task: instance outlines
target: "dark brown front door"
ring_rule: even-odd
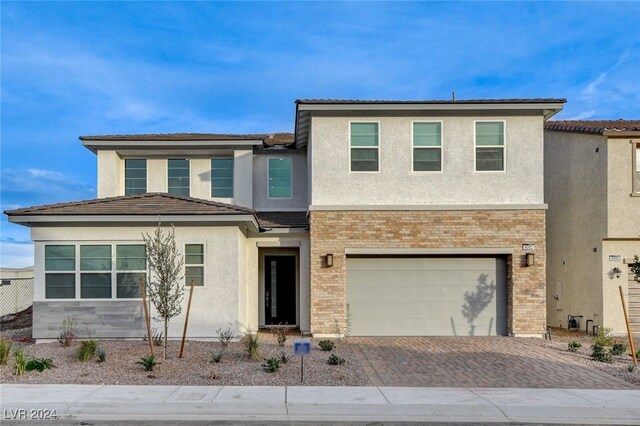
[[[296,256],[265,256],[265,325],[276,325],[283,324],[294,325],[296,322]]]

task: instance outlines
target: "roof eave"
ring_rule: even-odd
[[[606,130],[601,133],[605,136],[611,137],[630,138],[628,137],[635,138],[640,138],[640,130]]]
[[[542,110],[552,113],[550,116],[562,110],[564,102],[558,101],[559,102],[505,103],[461,103],[456,102],[448,103],[349,103],[337,103],[333,104],[323,103],[298,103],[298,111],[347,111],[370,110],[376,111],[395,110],[410,110],[408,111],[421,110],[435,111],[442,110],[446,111],[467,110],[503,110],[507,109],[522,110]]]
[[[175,148],[198,147],[210,147],[214,148],[237,147],[242,147],[247,148],[257,146],[262,146],[264,143],[262,139],[215,140],[163,140],[159,141],[153,140],[85,140],[81,137],[80,139],[85,147],[94,153],[99,149],[138,148],[144,149],[153,148]]]

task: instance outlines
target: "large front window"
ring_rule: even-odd
[[[378,123],[366,122],[360,123],[351,123],[350,128],[350,170],[353,172],[377,172],[379,169],[379,151],[378,153],[379,140]]]
[[[190,196],[190,174],[189,159],[168,159],[168,193],[175,195],[186,196]]]
[[[277,198],[288,199],[292,197],[292,162],[291,158],[268,158],[268,198]]]
[[[125,195],[142,194],[147,192],[147,168],[146,159],[125,159]]]
[[[475,122],[475,157],[476,171],[505,171],[505,149],[504,122]]]
[[[80,298],[111,298],[111,272],[112,268],[111,253],[111,245],[80,245]]]
[[[233,197],[233,186],[234,158],[213,158],[211,161],[211,197],[218,197],[229,198]]]

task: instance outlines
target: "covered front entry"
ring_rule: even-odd
[[[265,325],[292,325],[296,324],[296,256],[292,255],[268,255],[264,257],[265,273],[264,281],[265,285],[264,298],[265,314]]]
[[[505,259],[493,257],[400,257],[351,257],[347,259],[347,300],[352,329],[353,336],[468,336],[507,335],[507,276]]]

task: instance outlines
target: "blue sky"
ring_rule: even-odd
[[[448,99],[455,90],[458,99],[514,97],[567,97],[566,109],[555,118],[616,119],[640,118],[640,37],[637,20],[640,15],[640,3],[629,2],[407,3],[261,3],[41,2],[25,3],[1,2],[1,109],[0,206],[2,210],[48,203],[95,198],[96,158],[78,142],[78,135],[165,132],[271,132],[292,130],[295,98],[430,99]],[[29,229],[8,223],[3,214],[1,225],[0,266],[20,267],[33,264]]]

